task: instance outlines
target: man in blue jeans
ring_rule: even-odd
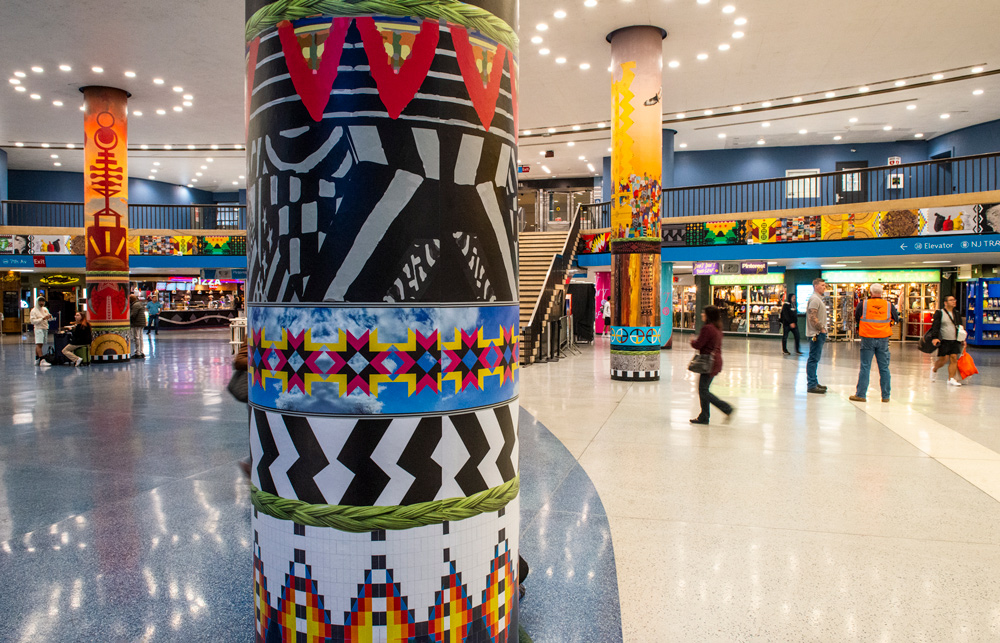
[[[807,304],[806,325],[806,335],[809,341],[809,355],[807,363],[807,389],[809,393],[818,394],[825,394],[828,388],[819,384],[817,372],[818,365],[827,336],[827,323],[828,315],[827,308],[823,295],[826,290],[826,285],[823,279],[818,278],[813,281],[814,290]]]
[[[158,295],[154,292],[146,305],[146,309],[148,314],[148,319],[146,329],[146,334],[158,334],[159,320],[159,314],[162,307],[158,299]]]
[[[877,283],[870,286],[870,296],[856,308],[855,314],[856,326],[861,339],[861,362],[856,394],[850,397],[850,401],[865,402],[870,379],[872,357],[875,357],[879,371],[882,403],[890,402],[891,384],[889,342],[892,332],[892,323],[899,323],[899,314],[895,306],[883,298],[883,286]]]

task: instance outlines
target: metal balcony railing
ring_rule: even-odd
[[[246,206],[233,204],[152,205],[148,204],[128,204],[128,226],[132,229],[229,230],[246,230]],[[81,228],[85,226],[83,203],[32,201],[2,201],[0,205],[0,225],[19,226]]]

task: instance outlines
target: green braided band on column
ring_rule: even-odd
[[[487,10],[455,0],[279,0],[261,8],[247,21],[245,35],[247,42],[284,20],[293,20],[320,15],[343,17],[372,16],[414,17],[442,20],[475,30],[504,45],[512,51],[517,52],[518,37],[512,28],[504,21]]]
[[[341,531],[358,533],[376,530],[400,530],[461,520],[481,514],[500,510],[519,494],[519,476],[503,484],[467,497],[446,499],[403,506],[355,506],[312,504],[297,500],[283,498],[260,490],[251,484],[251,502],[258,511],[279,519],[292,521],[303,525],[334,528]]]
[[[660,350],[646,350],[638,351],[622,350],[612,349],[611,352],[612,355],[640,356],[656,355],[660,355]]]

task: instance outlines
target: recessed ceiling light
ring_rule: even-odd
[[[15,146],[18,147],[23,147],[24,145],[24,143],[22,142],[15,142]]]
[[[586,159],[586,157],[582,155],[578,157],[578,160],[585,161]]]
[[[707,4],[711,1],[709,0],[697,0],[698,4]]]
[[[671,60],[667,65],[671,68],[676,68],[680,66],[680,62],[676,60]]]
[[[697,55],[697,59],[701,61],[705,61],[709,57],[707,53],[701,53]]]
[[[65,146],[69,149],[75,149],[75,144],[71,143],[69,143]]]
[[[48,143],[41,143],[41,147],[44,148],[49,148],[50,146],[50,144]]]
[[[942,80],[944,77],[944,75],[939,73],[932,76],[932,80],[939,81],[937,80]]]
[[[575,142],[571,141],[567,143],[568,148],[569,147],[573,147],[575,146]]]
[[[803,99],[801,98],[803,97],[794,97],[792,100],[793,103],[801,103]]]
[[[909,104],[911,105],[907,105],[906,109],[912,111],[917,109],[917,106],[914,104]]]
[[[603,122],[599,122],[597,126],[598,128],[602,128],[606,127],[606,124]]]
[[[80,111],[85,111],[86,108],[84,104],[81,104],[79,108]]]
[[[558,64],[563,64],[566,62],[566,58],[564,57],[557,57],[554,61]]]
[[[155,176],[151,175],[150,174],[147,178],[150,180],[155,180]]]
[[[57,167],[61,167],[62,163],[60,162],[54,162],[53,165]]]
[[[43,67],[37,66],[33,66],[32,68],[31,66],[31,71],[37,73],[43,73],[44,71]]]
[[[571,127],[573,131],[578,131],[581,129],[579,125],[575,125]]]
[[[543,55],[548,55],[550,52],[551,51],[547,48],[543,48],[539,50],[539,54],[545,56]]]
[[[737,26],[742,26],[746,24],[747,24],[747,19],[744,17],[740,17],[735,20],[734,23]]]
[[[975,74],[982,73],[985,69],[981,66],[976,66],[971,69],[971,73]]]
[[[545,31],[548,29],[548,25],[544,23],[538,23],[540,24],[536,25],[536,30],[541,31]]]
[[[216,144],[212,144],[211,146],[210,144],[210,149],[215,150],[219,149],[219,146]]]
[[[828,98],[832,98],[836,96],[836,92],[832,91],[830,91],[825,93],[825,97]]]
[[[863,86],[858,89],[859,93],[866,93],[868,92],[870,88],[866,86]]]
[[[800,129],[798,133],[801,135],[804,135],[808,133],[808,130],[804,129]]]
[[[192,183],[196,183],[199,181],[196,179],[192,179],[191,181]]]
[[[207,165],[203,165],[199,167],[201,168],[199,169],[206,170],[208,169]],[[541,153],[544,154],[544,152]]]
[[[163,85],[165,81],[161,78],[154,78],[153,80],[154,84],[161,85]]]
[[[531,42],[534,44],[539,44],[543,42],[543,38],[540,36],[535,36],[531,38]]]
[[[727,43],[723,43],[718,46],[719,51],[726,51],[730,49],[730,45]]]
[[[32,94],[31,93],[30,98],[37,100],[38,100],[42,97],[38,94]]]
[[[206,158],[206,162],[210,163],[214,162],[214,159],[212,158]]]
[[[767,142],[763,139],[759,139],[757,142],[757,145],[763,145]]]
[[[586,70],[590,69],[591,65],[588,63],[581,63],[578,67],[582,70]]]
[[[722,11],[723,13],[728,14],[735,12],[735,7],[732,5],[728,5],[724,7],[723,6]]]
[[[165,150],[170,150],[172,149],[172,145],[168,144],[163,146]]]
[[[194,174],[198,177],[199,177],[203,176],[203,173],[201,172],[197,172]]]
[[[974,96],[975,95],[981,95],[985,92],[984,91],[983,89],[977,89],[972,92]]]
[[[153,173],[157,173],[159,169],[153,168],[150,171]]]
[[[175,86],[172,88],[174,92],[179,93],[183,93],[184,90],[183,87],[179,86]]]
[[[15,86],[14,90],[15,89],[17,91],[22,92],[26,91],[26,88],[22,86]]]
[[[51,153],[50,158],[54,159],[58,159],[59,157],[59,155],[57,154],[52,154]]]
[[[163,109],[157,109],[156,112],[159,115],[165,115],[166,113],[167,112]]]
[[[762,125],[762,127],[766,128],[770,127],[771,123],[769,122],[764,122],[760,125]]]
[[[190,150],[194,150],[196,146],[192,144],[190,144],[186,147]]]
[[[682,119],[686,118],[686,114],[684,113],[680,113],[676,114],[676,116],[677,119]]]
[[[241,175],[237,177],[241,180],[244,180],[245,178],[245,176],[243,175]]]
[[[21,71],[15,71],[13,75],[19,78],[24,78],[26,77],[26,73]]]
[[[727,135],[724,133],[720,133],[716,136],[720,139],[725,139]]]
[[[181,112],[183,111],[183,107],[181,106],[174,106],[173,109],[174,112]]]
[[[150,147],[146,144],[141,144],[139,149],[146,150]]]
[[[156,161],[152,163],[154,164],[152,165],[156,166],[160,166],[162,164],[158,161]]]
[[[14,78],[10,78],[8,83],[15,85],[20,85],[21,83],[20,79]]]
[[[685,148],[689,145],[686,143],[680,143],[679,146],[681,148]]]
[[[234,147],[234,149],[243,149],[243,145],[241,144],[235,144]]]
[[[741,31],[737,31],[732,34],[732,38],[737,39],[742,39],[745,34]]]
[[[136,72],[132,71],[126,71],[125,70],[124,75],[129,78],[135,78],[136,76]]]
[[[524,130],[523,132],[522,130],[522,135],[529,135],[531,134],[531,130]]]
[[[104,68],[99,66],[94,66],[90,69],[95,73],[102,73],[104,72]]]
[[[562,19],[566,17],[566,11],[562,10],[558,10],[553,13],[554,17],[558,19]]]
[[[916,138],[923,138],[924,136],[924,134],[922,133],[917,133],[913,136]]]
[[[896,87],[899,87],[906,86],[906,83],[907,84],[905,80],[899,80],[894,83]]]
[[[842,140],[842,136],[841,135],[837,135],[833,137],[833,140],[837,141]]]
[[[849,119],[850,124],[851,123],[857,123],[859,119],[857,117],[853,117]]]
[[[612,148],[610,147],[608,148],[607,149],[608,152],[612,152]]]
[[[182,103],[184,107],[190,107],[194,104],[190,101],[183,101],[183,103]]]
[[[766,101],[762,103],[762,106],[763,108],[767,108],[771,107],[772,103],[770,101]]]
[[[735,112],[737,112],[742,111],[742,107],[740,106],[735,106],[731,109]]]
[[[239,185],[239,182],[237,181],[233,181],[232,184],[235,185]]]
[[[193,188],[193,185],[189,183],[189,184],[186,185],[186,187],[191,188]]]
[[[950,114],[948,113],[944,113],[940,115],[941,120],[942,119],[948,119],[950,118]]]
[[[61,71],[67,72],[72,70],[71,66],[66,64],[62,64],[58,66]]]
[[[144,114],[142,113],[144,112],[137,110],[133,112],[132,111],[132,115],[139,117],[140,117]]]
[[[713,110],[709,109],[705,110],[704,110],[703,114],[706,115],[713,115]]]
[[[59,107],[63,106],[64,103],[62,101],[56,100],[51,103],[55,106]]]
[[[890,125],[887,125],[883,127],[884,132],[885,131],[890,131],[894,128]]]
[[[584,5],[584,6],[589,7],[593,7],[597,5],[597,0],[585,0]]]

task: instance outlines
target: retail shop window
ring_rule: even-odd
[[[790,180],[786,181],[786,198],[791,199],[813,199],[819,196],[819,178],[801,178],[820,174],[820,169],[791,169],[786,171],[786,178],[795,180]]]

